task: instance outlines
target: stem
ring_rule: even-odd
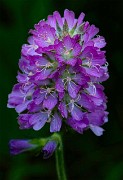
[[[64,162],[63,148],[62,139],[61,135],[57,133],[57,136],[59,140],[59,147],[57,148],[55,153],[56,157],[56,168],[57,170],[58,180],[67,180],[65,171]]]

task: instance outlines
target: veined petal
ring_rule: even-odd
[[[57,113],[55,113],[53,118],[51,119],[50,128],[50,132],[56,132],[60,131],[62,123],[62,121],[60,117]]]
[[[16,112],[20,113],[27,109],[28,104],[32,101],[25,101],[24,103],[20,104],[15,107]]]
[[[77,27],[78,25],[79,27],[82,23],[85,16],[85,14],[83,13],[81,13],[78,19]]]
[[[75,83],[71,81],[69,82],[68,83],[68,91],[69,95],[73,98],[76,98],[77,96],[78,91],[80,90],[80,86],[75,84]]]
[[[76,121],[75,119],[71,118],[70,118],[67,120],[67,124],[71,126],[74,130],[81,134],[82,134],[84,130],[88,127],[88,122],[84,121],[86,120]]]
[[[79,43],[76,43],[73,49],[72,53],[74,57],[78,56],[81,52],[82,47],[81,46]]]
[[[66,36],[66,38],[65,36],[63,40],[64,44],[64,45],[67,50],[71,50],[71,47],[72,49],[75,43],[75,40],[70,37],[71,36]]]
[[[49,110],[53,109],[56,105],[58,100],[57,101],[57,97],[55,93],[52,94],[48,95],[50,96],[46,96],[48,97],[44,99],[43,103],[43,107],[49,109]]]
[[[33,129],[37,131],[41,129],[45,124],[48,118],[48,113],[44,112],[39,112],[41,113],[36,113],[31,116],[29,120],[30,124],[34,125],[33,126]]]
[[[36,81],[45,80],[47,77],[48,79],[48,77],[50,74],[52,70],[53,69],[44,69],[40,72],[37,72],[34,76],[30,77],[33,81],[33,79]]]
[[[54,17],[58,23],[58,24],[62,30],[63,24],[63,22],[60,14],[58,13],[60,12],[55,11],[53,14]]]
[[[63,61],[67,63],[65,64],[68,64],[72,66],[76,66],[75,65],[77,61],[77,58],[69,58],[69,59],[65,61],[65,60]]]
[[[67,8],[64,12],[64,18],[65,18],[70,29],[72,29],[72,28],[74,24],[75,15],[73,11],[69,11]]]
[[[58,108],[61,113],[62,117],[63,117],[67,118],[68,114],[67,110],[66,105],[64,102],[60,102],[59,106],[58,107]]]
[[[62,79],[59,78],[56,82],[56,83],[55,87],[58,92],[64,92],[64,85]]]
[[[80,99],[77,101],[77,105],[78,104],[83,107],[89,110],[90,111],[94,111],[95,107],[93,103],[86,94],[85,95],[84,93],[80,95]]]
[[[70,104],[69,106],[69,110],[71,114],[71,115],[73,118],[74,119],[78,121],[82,120],[84,114],[80,108],[75,105]]]

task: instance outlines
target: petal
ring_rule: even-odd
[[[60,111],[62,116],[66,118],[67,118],[68,114],[67,110],[66,105],[64,102],[60,102],[59,106],[58,107],[59,111]]]
[[[84,94],[81,94],[80,98],[77,102],[78,105],[79,103],[79,105],[84,107],[85,108],[90,111],[94,111],[95,107],[93,103],[86,94],[82,93]]]
[[[53,14],[53,15],[58,23],[58,24],[62,30],[63,24],[63,22],[60,14],[58,13],[60,12],[55,11]]]
[[[56,19],[51,15],[49,15],[47,19],[47,22],[50,26],[55,28],[56,30]]]
[[[27,109],[28,104],[32,101],[25,101],[24,103],[20,104],[15,107],[16,112],[20,113]]]
[[[29,120],[32,115],[30,114],[20,114],[18,118],[18,122],[20,126],[20,129],[28,129],[32,127],[32,126],[29,122]]]
[[[71,58],[67,60],[65,60],[63,61],[67,63],[65,64],[68,64],[72,66],[76,66],[75,65],[77,61],[77,58]]]
[[[59,99],[60,101],[64,98],[65,92],[59,92],[58,95],[59,95]]]
[[[102,48],[105,47],[106,43],[104,37],[102,36],[98,36],[100,37],[97,37],[93,39],[94,45],[94,47]]]
[[[86,71],[86,73],[92,76],[99,77],[101,77],[103,74],[103,70],[101,68],[95,67],[88,68],[84,67]]]
[[[69,107],[69,108],[71,115],[73,118],[74,119],[78,121],[82,120],[84,114],[80,108],[79,108],[75,105],[70,104]],[[73,106],[74,106],[74,107],[73,108]]]
[[[55,93],[52,94],[46,97],[48,98],[44,99],[43,103],[43,107],[49,109],[49,110],[53,109],[56,105],[58,100],[57,101],[57,97]]]
[[[90,81],[90,78],[89,77],[84,75],[85,74],[80,73],[82,74],[76,74],[73,78],[73,79],[75,82],[76,83],[79,85],[83,85],[88,84],[86,83]]]
[[[64,92],[64,85],[62,81],[63,80],[59,78],[56,82],[56,83],[55,87],[58,92]]]
[[[82,23],[85,16],[85,14],[83,13],[81,13],[78,19],[77,27],[78,25],[79,27]]]
[[[35,90],[35,91],[33,95],[33,97],[35,104],[40,105],[38,104],[42,103],[43,99],[44,100],[46,93],[46,91],[42,89],[39,89]]]
[[[50,132],[56,132],[60,131],[62,123],[62,121],[58,114],[56,113],[55,113],[53,118],[52,119],[50,123]]]
[[[69,94],[72,98],[76,98],[77,96],[78,91],[80,90],[80,86],[75,84],[75,83],[71,81],[71,82],[68,83],[68,92]]]
[[[42,150],[43,154],[43,158],[46,159],[50,157],[51,155],[52,157],[52,155],[55,150],[57,146],[57,145],[56,141],[52,140],[48,142],[47,142],[45,146],[44,146]]]
[[[64,44],[64,45],[67,50],[71,50],[71,48],[73,48],[76,41],[69,36],[66,36],[66,38],[65,36],[63,40]]]
[[[93,97],[95,96],[90,96],[90,98],[93,102],[95,105],[99,106],[103,103],[103,99],[101,98]]]
[[[17,77],[18,82],[22,83],[26,83],[28,78],[29,77],[25,74],[21,74],[19,71]]]
[[[78,43],[77,42],[72,51],[73,56],[75,56],[75,57],[79,55],[81,52],[82,47],[80,47],[82,46]]]
[[[10,149],[10,153],[14,155],[20,154],[21,153],[32,149],[36,147],[33,143],[32,145],[29,140],[24,140],[14,139],[16,140],[11,140],[9,143]]]
[[[41,72],[37,72],[34,76],[30,77],[32,80],[36,81],[45,80],[47,77],[48,79],[48,77],[50,74],[52,70],[53,69],[42,69]]]
[[[66,19],[69,29],[73,29],[72,28],[74,24],[75,15],[73,11],[69,11],[67,8],[64,12],[64,18]]]
[[[90,125],[90,129],[92,130],[95,135],[100,136],[103,134],[104,129],[98,126],[96,126]]]
[[[32,113],[38,112],[42,110],[42,104],[37,105],[39,104],[35,104],[35,102],[33,101],[30,103],[29,104],[27,107],[27,108],[31,114]]]
[[[48,118],[48,113],[44,112],[40,112],[40,113],[33,114],[30,118],[29,120],[30,124],[34,125],[33,126],[33,129],[37,131],[41,129],[45,124]]]
[[[103,125],[105,116],[105,112],[103,111],[98,110],[94,112],[92,112],[87,114],[87,117],[90,123],[91,124],[95,126],[99,126]]]
[[[89,37],[89,39],[93,38],[99,31],[99,29],[94,26],[96,25],[91,25],[88,31]]]
[[[83,133],[83,130],[87,128],[87,126],[86,122],[82,121],[76,121],[75,119],[71,118],[70,117],[67,121],[67,124],[71,127],[76,131],[81,134]]]

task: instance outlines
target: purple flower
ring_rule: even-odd
[[[99,137],[103,132],[102,125],[108,121],[108,114],[106,110],[107,97],[105,95],[103,86],[100,84],[104,81],[107,80],[109,76],[108,71],[108,64],[106,60],[105,51],[101,49],[104,48],[106,44],[104,37],[97,35],[99,29],[94,25],[90,25],[89,22],[84,21],[85,14],[81,13],[78,19],[75,18],[75,13],[66,9],[63,17],[56,11],[51,15],[49,15],[46,21],[42,20],[37,24],[35,24],[34,29],[29,31],[30,35],[28,39],[28,43],[22,46],[21,57],[19,61],[19,67],[21,72],[18,72],[17,79],[18,83],[14,87],[8,99],[8,107],[16,110],[19,115],[18,120],[21,129],[27,129],[32,128],[37,131],[41,129],[46,123],[49,123],[50,132],[59,132],[63,123],[67,123],[70,127],[79,133],[83,133],[84,130],[91,129]]]
[[[67,36],[63,38],[62,42],[60,41],[56,46],[56,59],[61,63],[63,63],[73,66],[76,64],[78,58],[81,53],[81,48],[82,48],[80,44],[78,43],[76,39],[69,37],[71,36]]]
[[[35,144],[31,144],[30,140],[21,140],[17,139],[15,140],[11,140],[9,143],[10,148],[10,152],[12,155],[16,155],[21,153],[27,151],[34,149],[37,147]]]
[[[52,140],[50,141],[48,141],[45,146],[44,146],[42,150],[43,154],[43,158],[46,159],[50,157],[51,155],[52,157],[52,155],[55,150],[57,146],[57,145],[56,141]]]

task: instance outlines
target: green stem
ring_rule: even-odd
[[[57,147],[55,154],[56,156],[56,166],[58,178],[58,180],[67,180],[65,170],[64,161],[63,148],[62,139],[61,135],[57,133],[57,136],[59,143],[58,149]]]

